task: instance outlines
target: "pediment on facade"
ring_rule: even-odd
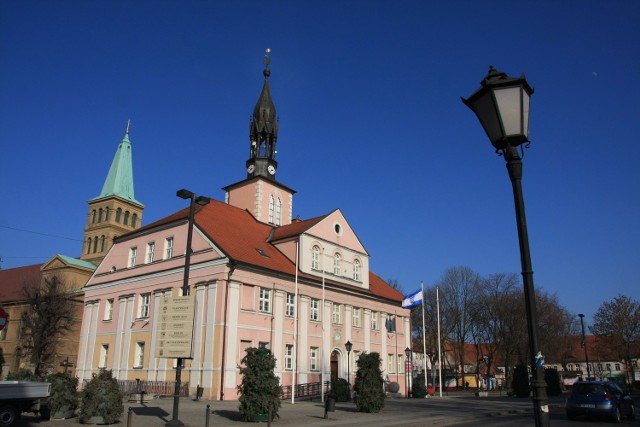
[[[349,250],[368,256],[368,253],[353,230],[340,209],[336,209],[316,224],[308,229],[305,233],[306,234],[331,243]]]

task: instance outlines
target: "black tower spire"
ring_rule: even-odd
[[[264,61],[265,67],[263,74],[265,78],[262,91],[256,104],[253,111],[253,115],[250,122],[250,158],[246,161],[247,173],[247,178],[258,176],[274,179],[277,166],[277,162],[275,158],[278,127],[276,115],[276,110],[270,94],[268,79],[270,75],[269,65],[270,61],[269,54],[271,50],[267,48]]]

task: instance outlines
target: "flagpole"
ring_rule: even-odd
[[[426,344],[425,321],[425,303],[426,299],[424,293],[424,285],[421,280],[422,300],[422,321],[423,343],[423,351],[424,367],[425,385],[428,383],[427,378],[427,361]]]
[[[321,257],[322,279],[322,305],[320,309],[320,312],[322,324],[322,337],[321,341],[322,345],[321,358],[322,358],[321,367],[320,381],[321,393],[321,402],[324,403],[325,402],[324,389],[324,374],[325,352],[325,313],[325,280],[324,257],[324,247],[321,247]]]
[[[440,319],[439,294],[439,289],[440,288],[436,287],[437,311],[437,324],[438,346],[438,352],[439,386],[439,396],[442,397],[442,365],[441,352]]]
[[[295,402],[296,378],[297,370],[298,346],[298,333],[298,280],[299,246],[299,242],[296,242],[296,256],[295,263],[296,261],[295,282],[294,311],[294,344],[292,386],[291,403],[294,404]]]

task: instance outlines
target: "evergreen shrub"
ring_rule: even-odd
[[[379,353],[374,352],[372,353],[362,353],[357,360],[357,369],[356,378],[354,386],[354,401],[359,412],[378,413],[384,406],[384,399],[385,399],[383,378],[381,368],[381,359]]]

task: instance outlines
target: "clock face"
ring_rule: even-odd
[[[255,166],[253,165],[249,165],[247,169],[247,172],[251,174],[255,170]]]
[[[273,165],[269,165],[268,167],[268,171],[271,175],[275,174],[276,169],[275,168]]]

